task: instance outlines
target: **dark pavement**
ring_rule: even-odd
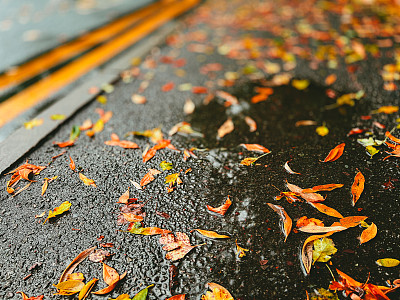
[[[20,159],[13,167],[23,164],[26,160],[35,165],[46,165],[63,150],[54,146],[53,141],[67,141],[72,127],[90,118],[94,123],[98,120],[97,107],[114,113],[101,132],[90,138],[83,132],[74,145],[37,176],[29,188],[14,197],[7,194],[5,186],[11,175],[1,176],[0,221],[0,299],[20,299],[16,292],[21,290],[29,296],[45,295],[45,299],[61,299],[66,296],[51,296],[57,291],[53,286],[71,260],[83,250],[104,243],[113,243],[114,247],[105,249],[114,254],[107,263],[121,273],[128,271],[127,276],[115,290],[105,297],[92,295],[92,299],[109,299],[126,292],[132,297],[141,289],[153,283],[148,299],[164,299],[184,292],[189,300],[201,298],[207,282],[216,282],[228,289],[236,299],[306,299],[306,289],[312,297],[317,289],[327,289],[332,278],[324,263],[315,263],[309,276],[304,275],[299,254],[307,234],[292,231],[285,242],[278,216],[266,203],[282,205],[295,223],[303,215],[323,220],[327,227],[338,219],[320,213],[305,202],[289,204],[286,200],[274,200],[280,191],[287,191],[286,180],[303,188],[330,183],[342,183],[345,187],[326,193],[325,205],[335,208],[345,216],[364,215],[378,226],[378,236],[361,246],[358,239],[363,229],[358,226],[331,236],[338,251],[332,256],[330,270],[337,268],[361,282],[366,282],[383,285],[400,277],[399,267],[383,268],[374,263],[378,258],[399,258],[399,158],[382,159],[390,149],[385,146],[376,147],[381,151],[371,158],[356,139],[370,137],[383,141],[386,131],[396,127],[399,114],[370,113],[384,105],[399,105],[399,92],[383,89],[389,78],[398,76],[396,65],[399,30],[396,26],[398,15],[395,9],[382,4],[374,7],[358,2],[290,1],[243,1],[207,1],[180,20],[181,26],[158,47],[152,50],[132,73],[132,80],[116,81],[105,105],[94,100],[42,141],[39,147]],[[129,186],[132,197],[144,203],[144,224],[189,234],[192,245],[207,243],[194,249],[177,263],[166,260],[158,236],[142,236],[125,232],[127,225],[118,226],[117,221],[120,205],[116,203]],[[198,157],[184,161],[182,152],[166,149],[159,150],[147,163],[142,163],[142,154],[148,145],[153,146],[149,139],[124,134],[160,127],[166,139],[172,126],[183,121],[189,122],[195,130],[205,134],[204,138],[177,133],[170,141],[179,150],[198,148],[194,152]],[[131,181],[139,182],[150,168],[162,170],[159,165],[164,160],[173,164],[173,170],[163,172],[143,190],[136,190]],[[258,143],[272,151],[252,166],[240,165],[242,159],[261,155],[239,147],[243,143]],[[95,277],[101,279],[94,290],[104,288],[100,264],[86,261],[76,270],[85,274],[86,282]],[[366,178],[365,189],[356,206],[352,208],[350,189],[358,169]],[[72,203],[71,210],[43,225],[44,218],[34,216],[53,209],[66,200]],[[354,106],[345,105],[326,110],[342,95],[361,91],[366,93]],[[126,149],[105,145],[112,133],[138,144],[141,149]],[[343,156],[333,163],[321,163],[329,151],[340,143],[346,144]],[[256,87],[272,86],[274,92],[266,101],[251,103]],[[205,205],[218,207],[229,195],[233,203],[225,216],[210,214]],[[183,184],[168,194],[165,176],[181,171]],[[69,167],[69,155],[73,158],[79,171],[95,181],[97,187],[86,186]],[[191,231],[198,228],[230,235],[231,239],[211,240]],[[239,103],[228,107],[222,97],[207,97],[217,91],[225,91],[237,97]],[[217,138],[217,130],[230,117],[236,129],[222,138]],[[310,85],[302,91],[292,87],[291,78],[310,80]],[[183,108],[188,97],[197,105],[193,114],[185,115]],[[130,97],[136,93],[146,96],[146,104],[133,104]],[[53,176],[59,177],[50,183],[45,195],[41,196],[42,181]],[[250,250],[242,259],[236,256],[236,238],[239,245]],[[251,133],[245,119],[248,115],[257,122],[257,131]],[[324,124],[330,129],[324,138],[316,133],[316,127]],[[317,125],[296,127],[295,123],[301,120],[314,120]],[[356,136],[346,136],[355,126],[367,130]],[[393,64],[393,72],[382,79],[385,64]],[[192,93],[193,86],[207,87],[207,94]],[[293,170],[302,175],[288,174],[283,167],[287,160]],[[170,267],[177,266],[176,284],[171,282]],[[325,78],[335,73],[338,80],[328,87]],[[174,82],[174,89],[166,92],[161,88],[169,82]],[[398,299],[399,293],[390,293],[390,299]],[[34,263],[42,263],[39,267],[29,270]],[[156,212],[165,212],[171,217],[166,218]],[[399,130],[394,130],[392,135],[400,137]]]

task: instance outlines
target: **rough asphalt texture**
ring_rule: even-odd
[[[325,204],[333,207],[346,216],[364,215],[379,228],[377,238],[360,246],[358,239],[363,229],[356,227],[332,236],[338,251],[333,257],[331,269],[337,268],[361,282],[365,281],[370,273],[369,282],[382,285],[388,280],[399,278],[399,269],[378,267],[374,260],[387,257],[398,258],[399,178],[398,157],[382,161],[383,152],[370,159],[355,137],[345,136],[352,127],[371,128],[378,139],[383,139],[385,130],[373,127],[372,122],[377,121],[392,129],[399,115],[374,114],[371,120],[362,121],[360,117],[383,105],[398,105],[398,92],[383,91],[380,73],[384,64],[393,63],[393,48],[380,49],[382,58],[369,57],[354,64],[359,68],[350,74],[340,58],[338,69],[328,69],[323,62],[315,71],[310,66],[310,57],[298,58],[296,67],[289,71],[295,78],[311,80],[311,84],[304,92],[287,85],[276,87],[268,100],[257,104],[250,104],[256,86],[263,86],[263,78],[270,79],[274,76],[263,71],[243,72],[260,60],[281,61],[282,55],[275,57],[268,50],[294,51],[291,40],[272,36],[271,32],[282,33],[276,26],[296,31],[294,25],[320,21],[324,30],[337,29],[339,16],[322,11],[329,17],[316,18],[312,7],[322,7],[312,1],[302,10],[294,10],[295,4],[284,3],[277,9],[272,2],[209,1],[181,20],[185,26],[151,53],[140,67],[141,75],[130,83],[118,82],[106,105],[94,101],[47,138],[40,147],[19,161],[16,166],[28,159],[32,164],[45,165],[62,150],[54,147],[51,142],[67,140],[72,126],[82,124],[86,119],[97,120],[96,108],[113,111],[114,116],[92,140],[83,133],[76,143],[39,175],[29,189],[12,198],[4,190],[1,194],[0,223],[0,298],[21,299],[15,292],[22,290],[30,296],[44,294],[46,299],[62,299],[52,286],[72,259],[81,251],[104,242],[115,243],[108,251],[115,253],[108,263],[120,273],[129,272],[125,280],[108,297],[115,298],[123,292],[133,297],[140,289],[155,283],[149,294],[148,299],[165,299],[173,294],[186,293],[189,299],[200,299],[207,282],[216,282],[227,288],[236,299],[305,299],[305,289],[310,293],[319,288],[328,288],[331,276],[324,264],[316,263],[309,276],[304,276],[299,258],[299,250],[308,234],[291,232],[285,244],[277,214],[267,206],[267,202],[282,205],[294,221],[304,215],[322,219],[327,226],[337,220],[320,213],[305,203],[288,204],[285,200],[274,201],[278,189],[285,191],[285,180],[303,187],[332,183],[343,183],[343,188],[327,193]],[[169,270],[171,262],[167,261],[156,236],[140,236],[121,231],[127,228],[116,224],[120,204],[116,204],[119,196],[131,186],[131,196],[146,203],[144,225],[188,233],[193,245],[205,243],[174,264],[178,267],[177,284],[171,291]],[[122,137],[131,130],[140,131],[161,126],[165,137],[172,125],[185,120],[192,124],[193,128],[205,134],[205,139],[176,135],[171,138],[173,146],[182,150],[195,146],[209,151],[195,151],[199,158],[183,161],[183,154],[169,149],[162,149],[146,164],[142,163],[142,151],[151,143],[147,139],[129,136],[125,138],[139,143],[140,149],[124,149],[103,144],[115,133]],[[336,73],[338,78],[332,87],[339,95],[364,89],[366,96],[353,107],[344,106],[338,109],[324,110],[325,106],[336,102],[326,96],[325,76]],[[210,91],[224,90],[238,97],[240,105],[225,108],[221,99],[216,98],[206,105],[202,102],[206,96],[178,90],[179,84],[190,83],[194,86],[208,86]],[[163,159],[173,163],[174,169],[162,173],[142,191],[137,191],[129,180],[139,182],[149,168],[158,168]],[[259,160],[260,165],[246,167],[238,164],[243,158],[259,156],[238,146],[242,143],[258,143],[270,149],[271,153]],[[361,170],[366,179],[366,187],[356,207],[351,206],[350,188],[357,170]],[[34,216],[54,208],[67,200],[72,203],[71,211],[45,224]],[[190,168],[194,171],[182,176],[183,184],[171,193],[166,192],[165,176]],[[100,264],[86,261],[76,269],[85,275],[87,281],[94,277],[102,279]],[[320,126],[324,121],[331,131],[322,138],[315,133],[315,126],[295,127],[294,122],[307,119],[315,120]],[[74,159],[77,166],[86,176],[95,180],[97,188],[84,186],[77,174],[68,169],[68,154]],[[228,194],[234,203],[224,217],[210,214],[205,205],[218,206],[224,202]],[[190,231],[196,228],[207,229],[231,235],[228,240],[210,240]],[[343,156],[334,163],[320,163],[331,149],[341,143],[347,143]],[[149,80],[149,86],[142,94],[148,99],[145,105],[132,104],[131,98],[144,80]],[[236,129],[219,141],[216,137],[216,131],[231,116]],[[222,70],[205,76],[198,69],[208,63],[222,63]],[[186,59],[186,65],[180,68],[163,63],[165,56]],[[193,115],[185,116],[182,107],[188,97],[197,104]],[[40,196],[43,177],[60,176],[50,184],[44,197]],[[258,124],[258,132],[250,133],[243,116],[251,116]],[[233,75],[225,72],[236,72],[239,76],[232,86],[219,86],[221,80]],[[250,250],[245,257],[238,259],[235,253],[235,238],[239,245]],[[282,166],[289,160],[291,168],[303,175],[288,175]],[[171,92],[161,92],[161,86],[170,81],[176,84]],[[307,51],[315,51],[321,43],[310,38]],[[256,37],[262,37],[277,44],[258,46]],[[169,220],[157,214],[156,210],[170,214]],[[8,175],[1,178],[1,186],[6,186]],[[31,271],[27,270],[35,263],[43,264]],[[101,279],[94,290],[106,286]],[[391,299],[398,299],[399,294],[390,294]],[[394,187],[384,186],[391,179]],[[193,44],[207,46],[197,46],[197,52],[193,52]],[[244,40],[251,33],[254,39]],[[93,295],[92,299],[108,298]],[[22,280],[30,272],[32,277]],[[237,49],[243,57],[234,54]]]

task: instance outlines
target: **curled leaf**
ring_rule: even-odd
[[[22,297],[22,300],[43,300],[44,295],[28,297],[24,292],[19,291],[16,293],[20,293]]]
[[[354,207],[356,203],[360,197],[362,192],[363,192],[364,188],[365,179],[362,173],[360,172],[358,172],[355,177],[354,180],[353,184],[351,188],[352,198],[352,204]]]
[[[251,117],[247,116],[246,115],[245,120],[246,123],[249,127],[249,131],[251,132],[255,132],[257,129],[257,124]]]
[[[204,230],[200,229],[194,229],[202,235],[207,237],[210,238],[215,239],[226,238],[230,238],[230,236],[224,235],[219,234],[213,231]]]
[[[66,280],[69,274],[72,274],[75,268],[87,257],[93,252],[96,247],[92,247],[85,250],[78,254],[74,259],[67,267],[62,274],[59,280],[59,284],[60,283]]]
[[[232,203],[228,195],[227,199],[224,204],[220,206],[215,208],[211,206],[207,205],[207,209],[210,211],[217,213],[221,215],[225,215],[225,214],[231,205]]]
[[[81,173],[79,173],[79,177],[85,185],[90,186],[97,187],[94,180],[92,179],[90,179],[83,174]]]
[[[331,150],[327,156],[324,160],[323,162],[332,162],[338,159],[343,153],[345,145],[345,143],[341,143],[343,144],[340,144]]]
[[[162,172],[156,169],[149,169],[149,172],[142,178],[140,182],[140,186],[142,186],[142,187],[146,185],[155,179],[154,175],[160,174]]]
[[[46,223],[48,219],[55,217],[69,210],[71,206],[71,203],[67,201],[64,201],[60,206],[55,208],[53,211],[49,211],[49,215],[48,216],[44,222],[43,224],[45,224]]]
[[[318,239],[326,237],[331,235],[335,232],[329,232],[323,235],[315,235],[311,236],[305,240],[302,247],[301,258],[303,265],[304,268],[307,274],[309,274],[312,266],[313,258],[313,242]]]
[[[239,246],[237,242],[237,238],[235,242],[236,246],[236,254],[237,254],[239,258],[243,257],[247,254],[245,252],[249,251],[249,249],[246,249]]]
[[[269,150],[263,146],[258,144],[241,144],[241,146],[245,147],[247,151],[252,151],[264,153],[268,153],[271,151]]]
[[[70,162],[69,166],[72,171],[75,171],[76,168],[75,163],[71,157],[72,156],[69,156],[70,160]]]
[[[85,285],[81,291],[80,292],[78,298],[79,300],[83,300],[87,298],[90,293],[91,290],[95,284],[98,280],[97,278],[93,278],[92,280],[85,284]]]
[[[279,215],[282,222],[283,232],[285,236],[285,242],[291,230],[292,226],[292,220],[286,212],[282,206],[271,204],[273,203],[266,203]]]
[[[288,164],[290,162],[288,161],[287,161],[284,166],[285,170],[290,174],[294,174],[301,175],[301,173],[295,172],[290,168]]]

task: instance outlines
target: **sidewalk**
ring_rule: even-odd
[[[399,278],[399,267],[383,268],[374,262],[383,258],[398,258],[399,180],[398,157],[385,158],[391,149],[385,145],[361,144],[356,139],[385,140],[385,133],[398,125],[398,54],[399,28],[395,26],[398,9],[379,2],[379,10],[358,2],[336,4],[323,1],[281,1],[207,1],[179,20],[176,31],[141,59],[134,57],[119,81],[98,87],[100,96],[81,109],[7,171],[28,162],[37,166],[46,166],[27,189],[13,197],[5,189],[12,175],[1,176],[0,242],[0,299],[22,299],[17,290],[31,296],[44,295],[44,299],[66,299],[66,296],[51,296],[57,291],[54,287],[68,264],[83,250],[96,246],[113,254],[105,263],[126,276],[108,296],[91,295],[92,299],[114,299],[125,292],[131,297],[150,284],[148,299],[166,299],[174,295],[186,294],[186,300],[198,299],[207,292],[206,283],[215,282],[229,290],[234,299],[306,299],[306,292],[315,300],[317,290],[328,288],[332,280],[330,269],[339,281],[337,269],[359,281],[379,285]],[[321,192],[325,205],[346,216],[367,216],[366,225],[377,224],[377,236],[361,245],[359,239],[364,229],[360,224],[329,236],[337,249],[329,262],[314,262],[307,276],[300,252],[309,234],[296,227],[296,222],[304,216],[321,220],[327,227],[341,219],[321,213],[310,204],[303,192],[291,194],[296,201],[290,204],[290,197],[276,200],[281,192],[288,192],[287,182],[306,188],[328,184],[344,184],[341,188]],[[159,235],[149,236],[128,232],[128,219],[121,212],[143,218],[142,225],[188,234],[191,246],[198,245],[176,262],[167,259]],[[84,274],[86,282],[98,277],[94,292],[105,287],[101,264],[85,260],[75,270]],[[365,176],[365,187],[354,207],[350,188],[358,171]],[[66,201],[71,203],[70,210],[44,223],[48,213]],[[72,147],[58,148],[53,142],[69,142],[72,128],[83,125]],[[331,150],[345,142],[344,154],[330,162],[322,162]],[[206,206],[220,207],[229,197],[232,202],[225,215],[210,212]],[[213,231],[231,238],[214,239],[203,236],[196,229]],[[288,218],[276,212],[267,203],[281,206],[292,220],[292,228],[288,231]],[[240,144],[258,144],[268,148],[257,152],[247,150]],[[131,205],[117,203],[128,188]],[[153,168],[154,180],[144,185],[143,178]],[[45,193],[41,197],[43,181],[53,176]],[[240,163],[247,158],[256,158],[271,152],[246,166]],[[152,146],[156,154],[144,164],[143,157],[150,158],[148,151]],[[122,144],[111,134],[116,134],[129,149],[109,144]],[[95,182],[85,185],[78,172]],[[94,126],[91,130],[83,128],[89,118]],[[391,299],[398,299],[398,291],[386,294]],[[172,163],[172,170],[163,170],[164,162]],[[76,165],[75,172],[70,168],[70,156]],[[239,246],[248,250],[239,258]],[[399,139],[400,133],[396,128],[391,134]],[[17,187],[23,187],[29,181],[21,180]],[[162,138],[157,131],[146,131],[161,127]],[[28,136],[41,126],[26,131]],[[171,179],[174,173],[175,184],[165,183]],[[367,151],[380,150],[371,157]],[[396,144],[394,137],[386,141]]]

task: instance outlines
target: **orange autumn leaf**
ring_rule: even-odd
[[[204,94],[208,93],[208,91],[207,87],[199,86],[193,86],[192,89],[192,93],[197,94]]]
[[[323,162],[332,162],[338,159],[343,153],[345,145],[345,143],[341,143],[343,144],[340,144],[331,150],[327,156],[324,160]]]
[[[82,281],[76,280],[71,280],[67,281],[64,281],[56,285],[52,284],[58,289],[58,292],[54,295],[71,295],[75,294],[79,292],[83,289],[85,285]]]
[[[251,117],[247,116],[246,115],[245,120],[246,123],[249,127],[249,131],[251,132],[255,132],[257,129],[257,125],[256,121],[254,121]]]
[[[60,283],[66,280],[68,276],[68,275],[72,274],[75,268],[87,257],[94,251],[96,247],[92,247],[85,250],[78,254],[74,259],[67,267],[62,274],[59,280],[59,284]]]
[[[234,299],[227,289],[220,285],[215,283],[208,283],[207,286],[213,291],[211,292],[207,291],[206,295],[202,295],[202,300],[234,300]]]
[[[123,274],[119,276],[119,279],[106,287],[98,291],[94,292],[92,292],[92,294],[101,295],[103,295],[111,292],[116,286],[119,282],[121,280],[126,276],[127,272],[124,272]]]
[[[135,149],[140,147],[135,143],[127,140],[120,140],[118,136],[117,135],[113,133],[111,136],[111,140],[107,141],[104,142],[104,144],[111,146],[117,146],[121,147],[125,149]]]
[[[339,223],[340,225],[348,228],[358,226],[361,222],[366,220],[369,217],[363,216],[348,216],[350,217],[346,217],[339,220]],[[336,221],[335,223],[337,223]],[[333,224],[332,225],[333,227]]]
[[[310,224],[314,225],[323,226],[324,226],[324,224],[321,220],[313,218],[309,218],[306,216],[302,216],[296,223],[296,227],[298,227],[298,228],[306,226]]]
[[[302,188],[288,182],[287,181],[287,186],[290,191],[297,194],[298,195],[308,202],[311,203],[321,202],[325,200],[325,198],[321,195],[317,193],[313,192],[309,193],[304,193]]]
[[[143,221],[143,217],[141,216],[139,216],[132,212],[128,213],[122,213],[123,216],[126,221],[131,222],[139,222]]]
[[[166,245],[161,249],[169,251],[165,257],[169,260],[174,261],[178,260],[182,258],[187,254],[194,248],[199,245],[191,246],[189,238],[185,233],[177,232],[174,234],[170,233],[162,236],[159,241],[161,245]]]
[[[223,238],[230,238],[230,236],[224,235],[219,234],[213,231],[204,230],[200,229],[194,229],[197,231],[202,235],[207,237],[210,238],[216,239]]]
[[[161,89],[161,91],[166,92],[171,91],[175,86],[174,82],[169,82],[165,84],[164,84]]]
[[[128,187],[127,191],[120,196],[118,202],[116,203],[121,203],[126,204],[128,203],[129,195],[129,189]]]
[[[310,272],[313,261],[313,242],[318,239],[326,237],[331,235],[335,232],[329,232],[323,235],[315,235],[311,236],[305,240],[302,247],[301,258],[304,268],[307,274],[311,273]]]
[[[142,178],[140,182],[140,186],[142,186],[142,187],[146,185],[155,179],[154,175],[160,174],[162,172],[156,169],[149,169],[149,172]]]
[[[171,297],[165,300],[185,300],[185,295],[187,294],[179,294],[181,295],[176,295]]]
[[[309,203],[315,208],[322,213],[323,213],[330,216],[342,219],[343,217],[339,212],[332,208],[325,205],[321,203]]]
[[[207,209],[210,211],[217,213],[221,215],[225,215],[225,214],[231,205],[232,203],[228,195],[226,202],[222,205],[218,207],[215,208],[209,205],[207,205]]]
[[[341,226],[331,226],[327,227],[323,226],[319,226],[314,224],[309,224],[305,226],[298,229],[300,230],[300,231],[308,233],[318,234],[332,232],[337,232],[342,231],[348,229],[347,227]]]
[[[97,187],[94,180],[92,179],[90,179],[83,174],[81,173],[79,173],[79,177],[85,185],[90,186]]]
[[[20,291],[16,293],[20,293],[22,297],[22,300],[43,300],[44,295],[28,297],[24,292],[23,292]]]
[[[362,232],[360,239],[360,244],[361,244],[365,243],[369,241],[375,237],[377,233],[377,227],[373,222],[371,225]]]
[[[352,200],[352,204],[354,207],[356,203],[360,197],[362,192],[363,192],[364,188],[365,179],[362,173],[360,172],[358,172],[355,177],[354,180],[354,182],[351,188]]]
[[[154,156],[158,150],[168,147],[172,146],[170,142],[170,140],[159,140],[157,144],[148,150],[143,156],[143,163],[145,163],[153,157],[155,157]]]
[[[224,100],[225,100],[224,106],[227,107],[231,106],[232,105],[236,105],[239,103],[237,97],[234,96],[227,92],[221,90],[217,90],[219,91],[216,91],[216,96]]]
[[[43,196],[47,189],[48,185],[48,178],[45,178],[45,180],[42,186],[42,190],[41,195]]]
[[[53,144],[61,148],[73,146],[74,145],[74,141],[72,140],[68,140],[70,141],[62,142],[53,142]]]
[[[222,138],[226,135],[230,133],[234,130],[234,123],[233,123],[231,118],[229,117],[220,127],[217,132],[218,136],[218,138]]]
[[[85,285],[81,291],[80,292],[78,298],[78,300],[83,300],[87,298],[91,290],[95,284],[98,280],[97,278],[93,278],[92,280],[85,284]]]
[[[263,146],[258,144],[241,144],[241,146],[245,147],[247,151],[252,151],[264,153],[268,153],[271,151],[269,150]]]
[[[332,74],[328,75],[325,79],[325,84],[327,85],[331,85],[337,80],[337,76],[335,74]]]
[[[70,160],[70,162],[69,166],[72,171],[75,171],[76,167],[75,163],[71,157],[72,156],[69,156]]]
[[[396,137],[395,137],[388,131],[386,131],[385,134],[385,136],[394,142],[400,144],[400,139]]]
[[[321,191],[331,191],[337,188],[339,188],[343,187],[343,184],[328,184],[324,185],[321,185],[315,186],[311,188],[305,189],[302,190],[303,193],[313,193]]]
[[[267,203],[279,216],[282,222],[283,228],[283,232],[285,236],[285,243],[286,241],[288,236],[291,230],[292,226],[292,220],[286,212],[282,206],[271,204],[273,203]]]
[[[120,277],[117,271],[113,268],[103,263],[103,278],[105,282],[109,285],[111,285],[119,280]]]
[[[268,94],[257,94],[251,98],[251,102],[255,104],[256,103],[257,103],[267,100],[269,96]]]

